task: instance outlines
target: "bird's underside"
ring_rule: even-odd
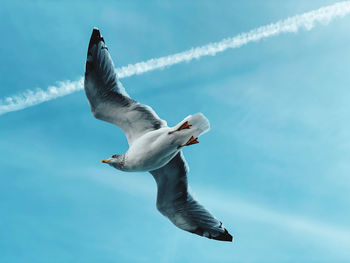
[[[88,49],[84,86],[86,95],[88,99],[92,113],[98,119],[112,123],[120,127],[125,134],[130,145],[141,136],[148,132],[157,130],[163,127],[167,127],[166,122],[158,117],[158,115],[148,106],[139,103],[128,96],[118,79],[115,70],[111,57],[99,30],[94,27],[91,37]],[[157,184],[158,189],[157,198],[157,209],[173,223],[178,227],[189,232],[212,239],[224,241],[232,241],[232,237],[225,228],[223,224],[193,198],[188,189],[187,178],[188,168],[182,152],[180,150],[174,158],[164,166],[150,172],[153,176]],[[185,122],[179,127],[180,130],[191,129],[191,123]],[[182,146],[198,143],[197,138],[189,137],[187,143]]]

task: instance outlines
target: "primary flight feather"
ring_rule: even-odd
[[[187,178],[188,168],[181,150],[183,147],[198,143],[198,137],[209,130],[209,122],[203,114],[199,113],[187,117],[174,127],[168,127],[166,121],[160,119],[151,107],[138,103],[129,96],[118,79],[115,70],[114,65],[105,42],[98,29],[94,27],[89,44],[86,65],[84,88],[89,102],[92,114],[98,119],[115,124],[125,133],[129,144],[129,149],[125,154],[115,155],[102,161],[120,170],[128,172],[137,171],[149,171],[154,177],[158,187],[157,200],[157,209],[175,225],[184,230],[212,239],[224,241],[232,241],[232,237],[220,221],[194,199],[188,190]]]

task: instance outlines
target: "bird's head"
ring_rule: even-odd
[[[123,155],[114,154],[110,158],[100,161],[103,163],[109,164],[117,169],[122,170],[124,165],[124,160]]]

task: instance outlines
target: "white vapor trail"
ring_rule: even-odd
[[[203,56],[213,56],[228,49],[238,48],[251,42],[256,42],[262,39],[288,32],[296,32],[300,29],[310,30],[318,23],[326,25],[335,18],[344,16],[350,13],[350,1],[344,1],[299,15],[294,16],[268,25],[257,28],[245,33],[242,33],[234,37],[225,39],[221,41],[212,43],[168,56],[152,59],[116,69],[119,78],[124,78],[173,65],[178,63],[190,61],[194,59],[198,59]],[[59,82],[57,86],[51,86],[44,90],[39,89],[35,91],[29,90],[23,93],[0,100],[0,115],[5,113],[20,110],[59,97],[64,96],[77,91],[83,89],[83,76],[76,81],[71,81]]]

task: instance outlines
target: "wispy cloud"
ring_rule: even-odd
[[[40,89],[34,90],[28,90],[20,94],[8,97],[0,101],[0,115],[10,112],[20,110],[32,106],[60,97],[70,94],[83,89],[83,85],[84,81],[83,76],[76,81],[66,81],[60,82],[55,86],[50,86],[45,90]]]
[[[234,219],[240,218],[244,220],[249,220],[279,227],[287,232],[303,235],[305,239],[310,239],[316,243],[324,243],[327,247],[332,246],[332,250],[347,253],[350,243],[350,230],[346,227],[332,225],[315,219],[300,215],[286,213],[286,212],[275,210],[269,207],[244,200],[232,195],[231,193],[221,191],[219,192],[212,189],[202,188],[195,187],[200,195],[199,201],[206,205],[215,208],[215,210],[226,217]],[[105,171],[102,173],[98,169],[90,167],[82,174],[93,180],[105,185],[127,193],[131,195],[135,195],[156,199],[156,185],[151,178],[145,177],[133,177],[120,175],[116,180],[115,171],[111,172]],[[228,222],[224,220],[224,224],[228,227]]]
[[[341,250],[348,249],[350,244],[350,229],[346,227],[335,226],[318,220],[313,218],[309,218],[301,215],[291,214],[273,209],[268,207],[256,204],[234,197],[230,194],[226,193],[219,193],[213,190],[207,190],[203,189],[201,190],[207,194],[202,198],[204,203],[212,205],[217,210],[234,218],[241,217],[239,218],[248,219],[254,221],[259,221],[268,224],[279,226],[289,232],[299,233],[303,233],[305,237],[325,243],[328,245],[332,244]]]
[[[300,29],[311,30],[317,24],[321,24],[325,25],[335,18],[344,16],[350,13],[350,1],[344,1],[302,14],[298,15],[264,26],[257,28],[245,33],[242,33],[234,37],[225,39],[221,41],[212,43],[168,56],[152,59],[116,69],[119,78],[123,78],[174,65],[179,63],[186,62],[205,56],[213,56],[228,49],[238,48],[251,42],[256,42],[262,39],[278,35],[282,33],[296,32]],[[83,89],[83,76],[76,81],[71,81],[59,82],[57,86],[52,86],[44,90],[39,89],[34,91],[29,90],[23,93],[0,100],[0,115],[6,113],[23,109],[50,100],[70,94]]]

